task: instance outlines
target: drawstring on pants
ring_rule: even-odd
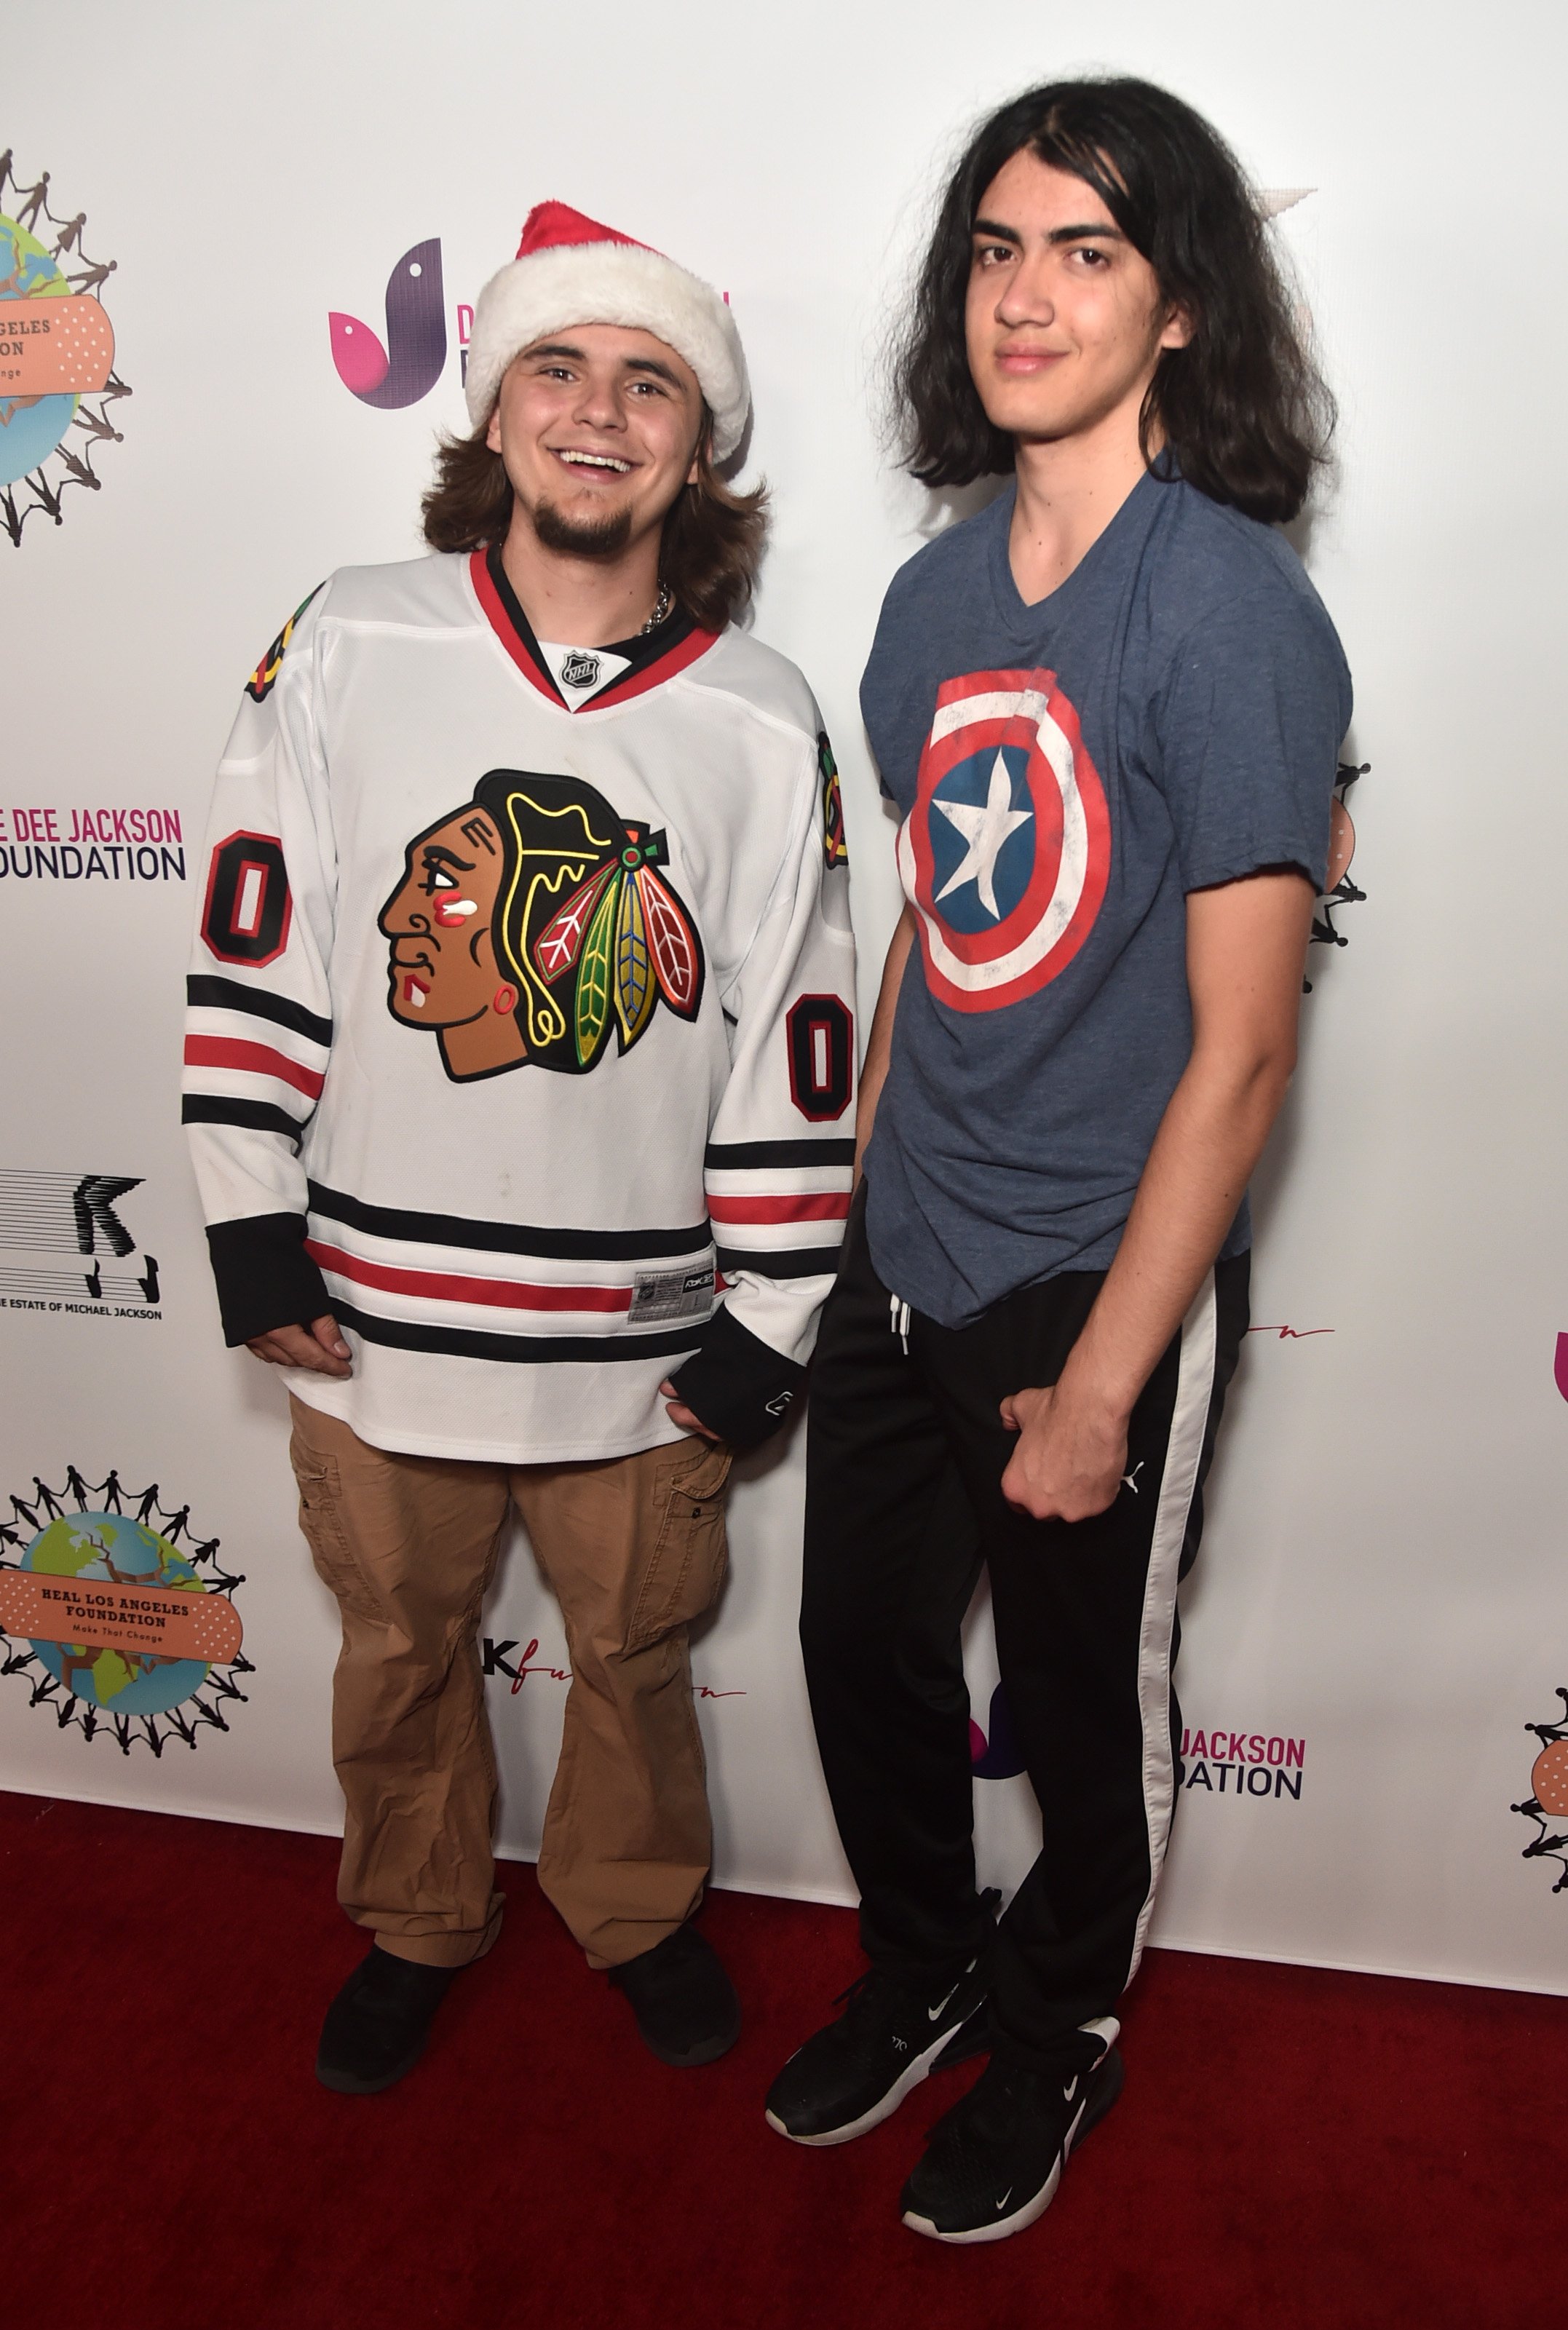
[[[904,1356],[909,1356],[908,1334],[911,1316],[910,1307],[908,1302],[901,1302],[897,1294],[889,1294],[889,1331],[898,1336]]]

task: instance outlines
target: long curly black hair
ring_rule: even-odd
[[[1334,401],[1312,359],[1259,209],[1235,156],[1203,117],[1165,90],[1136,79],[1117,77],[1059,81],[1034,87],[996,111],[978,127],[950,177],[892,359],[892,378],[903,465],[927,486],[957,486],[1014,468],[1013,440],[989,422],[967,366],[965,324],[974,223],[984,192],[1012,156],[1027,148],[1047,165],[1080,178],[1099,195],[1117,225],[1153,267],[1164,301],[1185,309],[1193,327],[1189,346],[1162,353],[1140,418],[1145,459],[1161,435],[1183,477],[1213,498],[1267,522],[1296,516],[1326,456],[1335,421]]]

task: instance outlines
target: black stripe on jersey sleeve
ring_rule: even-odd
[[[856,1141],[851,1138],[814,1140],[802,1139],[708,1144],[704,1162],[708,1169],[730,1170],[853,1165]]]
[[[751,1250],[719,1246],[717,1251],[717,1268],[728,1277],[746,1271],[768,1279],[779,1280],[835,1275],[841,1261],[840,1246],[779,1250]]]
[[[311,1181],[308,1189],[311,1212],[375,1236],[402,1241],[567,1260],[626,1260],[707,1252],[714,1243],[708,1222],[687,1227],[621,1231],[539,1227],[376,1206]]]
[[[232,1348],[286,1324],[306,1326],[334,1309],[320,1272],[303,1246],[307,1226],[302,1216],[287,1211],[211,1225],[206,1233],[225,1340]]]
[[[311,1012],[291,999],[273,995],[218,976],[194,975],[187,978],[187,1003],[193,1007],[237,1010],[272,1022],[328,1047],[333,1041],[333,1021]]]
[[[633,1362],[689,1354],[704,1331],[701,1324],[654,1334],[618,1334],[603,1336],[516,1336],[385,1317],[337,1302],[329,1306],[339,1324],[350,1327],[366,1341],[404,1350],[518,1364],[551,1365],[574,1362],[595,1365],[618,1362]]]
[[[182,1106],[182,1122],[226,1124],[250,1130],[283,1134],[297,1151],[300,1146],[305,1120],[296,1120],[281,1108],[271,1103],[235,1096],[197,1094],[185,1095]]]

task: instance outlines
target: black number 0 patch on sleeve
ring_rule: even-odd
[[[291,917],[291,897],[281,843],[273,837],[237,831],[217,845],[213,851],[201,930],[207,949],[221,961],[259,967],[274,961],[286,947]]]
[[[786,1018],[791,1092],[794,1106],[809,1122],[822,1122],[837,1120],[849,1104],[852,1088],[853,1027],[851,1011],[837,996],[808,995],[796,999]]]

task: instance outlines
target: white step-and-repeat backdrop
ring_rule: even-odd
[[[279,1386],[221,1340],[176,1112],[181,990],[207,790],[241,685],[292,607],[334,565],[410,555],[435,430],[458,426],[470,303],[535,200],[556,195],[671,251],[730,293],[757,390],[751,462],[777,497],[757,628],[813,681],[842,763],[866,1009],[897,907],[892,851],[857,715],[856,685],[886,580],[950,511],[889,471],[876,431],[875,363],[937,170],[975,113],[1033,79],[1097,64],[1161,79],[1212,115],[1269,197],[1343,405],[1340,478],[1299,540],[1349,649],[1358,693],[1336,895],[1321,909],[1297,1084],[1259,1181],[1256,1312],[1185,1613],[1186,1784],[1155,1937],[1178,1946],[1542,1989],[1568,1989],[1568,1365],[1563,1061],[1568,1044],[1568,797],[1560,719],[1564,221],[1555,108],[1567,62],[1560,11],[1519,1],[1483,20],[1445,0],[1421,18],[1335,0],[1305,10],[1249,0],[1105,0],[1088,50],[1033,0],[992,0],[981,28],[941,1],[744,10],[706,0],[563,14],[528,0],[235,0],[223,7],[81,5],[26,34],[0,144],[0,573],[5,579],[0,896],[7,996],[1,1137],[0,1784],[16,1789],[326,1832],[339,1816],[326,1742],[334,1616],[296,1535]],[[800,1436],[746,1465],[733,1501],[733,1580],[694,1654],[726,1885],[848,1898],[813,1749],[794,1632],[802,1472]],[[509,1852],[532,1850],[566,1688],[561,1627],[519,1539],[484,1622]],[[1014,1879],[1030,1852],[1028,1785],[1015,1775],[983,1608],[971,1621],[978,1819],[989,1874]],[[221,1598],[152,1664],[113,1582],[169,1585],[192,1570]],[[69,298],[69,374],[32,324]]]

